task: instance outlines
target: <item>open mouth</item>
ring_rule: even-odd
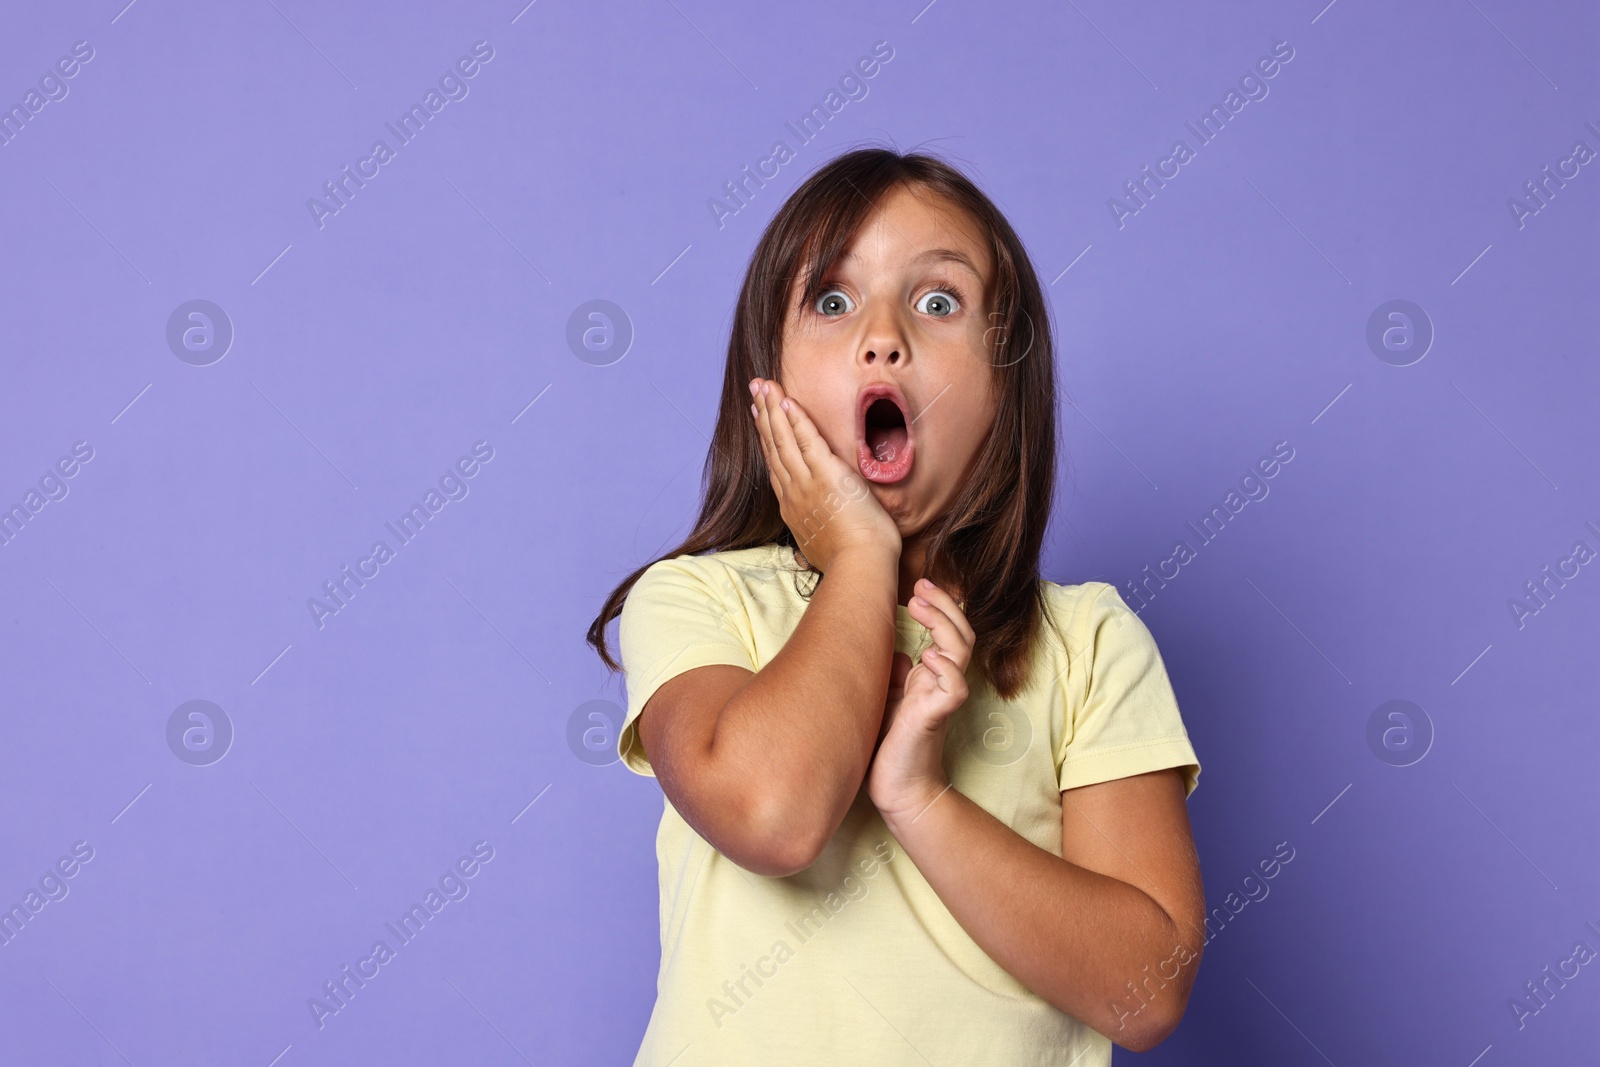
[[[909,406],[897,388],[887,382],[869,386],[861,392],[858,403],[858,466],[862,475],[870,481],[881,484],[891,484],[903,480],[911,471],[914,448],[908,415]]]

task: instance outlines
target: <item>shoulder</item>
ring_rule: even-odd
[[[775,573],[797,571],[801,569],[794,560],[792,548],[775,543],[766,543],[761,545],[738,549],[713,551],[705,554],[678,558],[691,560],[711,573],[724,573],[746,580],[769,580]]]
[[[1138,615],[1127,605],[1114,585],[1099,580],[1066,585],[1045,581],[1040,583],[1053,625],[1044,626],[1046,638],[1063,658],[1055,667],[1059,678],[1080,691],[1086,691],[1096,677],[1104,674],[1112,661],[1147,661],[1160,659],[1153,635]]]
[[[713,551],[700,554],[685,554],[661,559],[650,565],[640,576],[635,588],[646,581],[670,577],[692,578],[725,587],[734,581],[746,583],[770,579],[773,573],[780,570],[797,570],[789,549],[774,543],[742,549]],[[782,562],[785,558],[789,561],[786,568]]]
[[[619,643],[624,667],[634,678],[643,679],[660,663],[673,663],[681,670],[698,656],[708,662],[739,663],[756,655],[757,626],[752,615],[762,587],[773,587],[769,562],[774,553],[762,548],[671,556],[653,562],[640,573],[624,599],[619,620]],[[717,655],[708,659],[703,652],[716,649]],[[728,659],[729,650],[742,654]]]
[[[744,549],[716,551],[700,554],[685,554],[661,559],[647,567],[630,589],[622,608],[626,615],[630,604],[682,602],[703,607],[709,601],[728,605],[753,589],[770,586],[776,572],[799,570],[788,548],[775,544],[767,544]]]
[[[1047,598],[1051,598],[1058,603],[1068,605],[1091,602],[1117,593],[1116,587],[1104,581],[1089,581],[1075,584],[1054,582],[1049,580],[1041,579],[1040,584]]]
[[[1115,586],[1103,581],[1091,581],[1075,584],[1063,584],[1042,579],[1040,584],[1045,602],[1057,627],[1067,635],[1090,633],[1107,620],[1124,621],[1123,616],[1137,618],[1124,602]]]

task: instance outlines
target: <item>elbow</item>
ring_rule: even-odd
[[[1174,1031],[1181,1016],[1170,1019],[1140,1019],[1137,1026],[1130,1025],[1120,1029],[1110,1036],[1115,1044],[1130,1052],[1139,1053],[1149,1052],[1166,1040]]]
[[[770,877],[788,877],[808,868],[817,860],[826,844],[827,839],[813,830],[791,806],[767,802],[752,802],[745,809],[751,814],[745,821],[745,861],[739,864],[754,873]]]
[[[751,862],[739,864],[752,873],[771,878],[787,878],[799,873],[809,867],[814,860],[786,852],[756,850],[749,853]]]
[[[1129,1034],[1123,1038],[1119,1038],[1116,1043],[1130,1052],[1139,1053],[1149,1052],[1166,1040],[1176,1028],[1176,1019],[1172,1024],[1147,1027]]]
[[[1148,981],[1144,990],[1150,994],[1148,1000],[1141,992],[1132,1003],[1125,1000],[1112,1002],[1108,1029],[1103,1031],[1115,1044],[1131,1052],[1144,1053],[1156,1048],[1175,1032],[1184,1016],[1195,976],[1191,968],[1157,989],[1151,990]]]
[[[766,776],[758,777],[741,767],[728,767],[709,754],[697,764],[691,776],[699,787],[688,792],[678,809],[687,822],[721,854],[752,874],[776,878],[789,877],[812,866],[826,845],[829,837],[816,831],[817,820],[809,817],[806,806],[796,800],[806,795]],[[675,775],[671,783],[662,782],[670,798],[677,802]]]
[[[1155,977],[1161,981],[1153,986],[1147,978],[1142,992],[1137,995],[1138,1005],[1130,1010],[1126,1007],[1116,1007],[1116,1033],[1109,1035],[1115,1043],[1132,1052],[1143,1053],[1156,1048],[1175,1032],[1182,1020],[1197,976],[1206,941],[1200,934],[1204,929],[1204,915],[1189,922],[1197,932],[1194,936],[1181,937],[1174,953],[1155,967]],[[1175,965],[1177,969],[1169,972],[1167,968]]]
[[[1162,1043],[1175,1032],[1182,1019],[1187,1003],[1187,992],[1180,999],[1174,1000],[1165,1011],[1156,1011],[1154,1005],[1148,1006],[1148,1010],[1140,1011],[1136,1017],[1123,1020],[1124,1024],[1113,1038],[1115,1043],[1131,1052],[1140,1053],[1151,1051]]]

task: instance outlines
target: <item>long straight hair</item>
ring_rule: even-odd
[[[958,169],[931,155],[872,147],[846,152],[821,167],[789,197],[766,228],[747,268],[733,319],[716,426],[702,472],[702,509],[692,531],[679,546],[637,569],[615,588],[588,629],[587,640],[612,672],[622,669],[607,649],[605,626],[619,614],[630,588],[652,563],[688,554],[744,549],[770,543],[796,545],[771,487],[757,428],[748,415],[748,381],[756,377],[780,380],[781,339],[798,277],[805,274],[796,308],[818,300],[833,265],[887,192],[902,186],[934,194],[966,213],[986,237],[995,269],[984,298],[991,325],[984,335],[999,400],[993,428],[981,447],[969,477],[945,512],[927,529],[924,577],[957,594],[977,638],[972,660],[1002,699],[1013,699],[1028,682],[1028,666],[1041,618],[1050,618],[1039,572],[1039,556],[1051,512],[1056,468],[1056,389],[1048,305],[1023,243],[994,203]]]

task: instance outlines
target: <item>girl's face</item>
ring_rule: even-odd
[[[991,324],[982,300],[994,266],[977,227],[964,213],[928,192],[900,186],[887,193],[841,257],[814,306],[798,306],[799,284],[791,292],[783,339],[780,383],[800,402],[834,453],[860,473],[905,538],[921,531],[953,501],[994,421],[996,397],[985,333]]]

